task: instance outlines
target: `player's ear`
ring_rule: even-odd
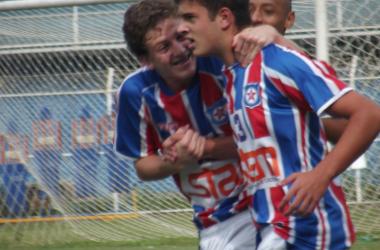
[[[139,55],[138,60],[141,66],[144,66],[149,68],[153,68],[152,62],[151,64],[148,58],[148,56],[140,56]]]
[[[233,14],[230,9],[226,8],[227,7],[222,7],[218,12],[217,16],[221,29],[223,29],[223,30],[228,28],[232,25],[234,24],[234,18]]]
[[[285,22],[285,29],[287,30],[291,28],[294,24],[295,20],[295,13],[296,12],[292,11],[288,13],[287,18]]]

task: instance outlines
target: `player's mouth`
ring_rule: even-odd
[[[180,56],[178,56],[172,61],[172,65],[175,66],[184,65],[189,62],[189,61],[193,59],[192,50],[188,49],[187,48],[186,53],[185,53]]]

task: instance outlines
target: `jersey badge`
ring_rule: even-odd
[[[221,99],[212,105],[213,106],[208,107],[208,113],[211,118],[213,123],[219,125],[224,124],[228,122],[228,115],[226,107],[226,101],[225,99]]]
[[[246,87],[245,85],[244,94],[244,102],[245,106],[252,109],[253,108],[257,106],[261,103],[260,94],[260,88],[258,83],[249,83]]]

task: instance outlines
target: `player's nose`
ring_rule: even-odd
[[[263,20],[261,14],[257,11],[251,11],[251,21],[253,25],[255,25],[262,24],[263,22]]]

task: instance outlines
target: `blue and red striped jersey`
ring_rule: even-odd
[[[162,146],[163,141],[167,138],[181,126],[188,125],[202,135],[209,138],[227,136],[232,135],[232,130],[228,122],[228,115],[226,109],[226,101],[223,95],[223,84],[222,65],[218,60],[210,58],[198,58],[197,63],[197,73],[192,83],[188,88],[176,93],[171,91],[160,76],[153,70],[143,68],[126,78],[119,89],[116,97],[117,121],[115,139],[115,150],[133,160],[156,153]],[[194,209],[194,222],[201,229],[212,225],[228,218],[247,207],[246,200],[242,192],[244,186],[239,164],[236,160],[204,162],[185,169],[173,176],[176,183],[181,192],[188,198]]]
[[[287,189],[277,186],[279,182],[293,173],[311,171],[328,153],[325,134],[319,117],[328,107],[342,96],[351,90],[318,62],[296,52],[277,45],[271,44],[263,49],[255,58],[249,66],[244,68],[236,64],[224,69],[226,80],[226,89],[227,107],[231,124],[234,131],[234,137],[239,149],[243,174],[248,184],[248,191],[252,196],[252,210],[255,221],[259,224],[273,223],[279,234],[296,245],[305,246],[305,249],[344,249],[354,241],[354,232],[342,189],[333,181],[312,215],[304,218],[294,216],[284,217],[277,208]]]

